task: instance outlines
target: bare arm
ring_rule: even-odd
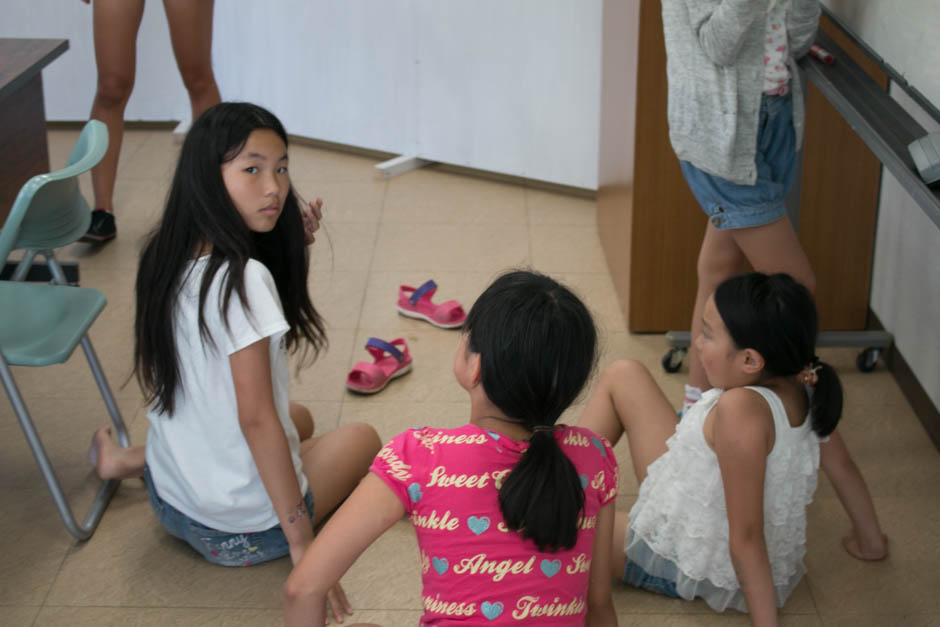
[[[237,401],[239,425],[247,443],[267,493],[272,503],[288,542],[292,560],[296,563],[313,537],[312,522],[306,508],[294,468],[286,435],[275,409],[272,386],[268,338],[264,338],[229,356]]]
[[[871,497],[863,476],[852,459],[846,446],[837,429],[829,436],[829,440],[820,445],[820,457],[821,467],[831,482],[853,526],[850,535],[843,539],[843,546],[854,557],[865,560],[879,560],[887,556],[887,543],[879,524]]]
[[[747,603],[752,624],[756,627],[777,626],[776,597],[764,535],[763,505],[766,458],[773,446],[774,428],[769,406],[754,392],[739,387],[724,393],[715,408],[714,427],[714,442],[722,477],[729,525],[729,547],[732,562]]]
[[[288,577],[285,589],[285,624],[292,627],[315,625],[319,627],[325,624],[327,600],[327,591],[336,584],[361,553],[404,514],[404,506],[388,486],[374,474],[369,473],[340,508],[334,514]]]
[[[608,627],[617,625],[617,619],[611,595],[611,581],[610,572],[611,550],[615,512],[615,501],[611,501],[598,512],[596,531],[591,562],[588,595],[588,607],[585,625],[589,627]]]

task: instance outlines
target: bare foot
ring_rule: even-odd
[[[853,529],[851,533],[842,539],[842,544],[846,551],[852,556],[857,559],[867,561],[879,561],[885,559],[888,553],[887,548],[888,541],[886,536],[882,534],[881,538],[881,542],[867,543],[861,542],[855,529]]]
[[[111,438],[111,427],[102,427],[95,431],[89,451],[89,459],[94,466],[99,477],[104,480],[115,479],[122,479],[142,476],[144,463],[144,448],[140,446],[124,448],[120,446]]]

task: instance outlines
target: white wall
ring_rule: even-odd
[[[883,168],[883,175],[876,237],[871,299],[871,307],[888,330],[894,333],[896,344],[936,407],[940,409],[940,270],[940,230],[887,170]],[[940,123],[928,116],[898,87],[892,84],[891,95],[929,132],[940,132]]]
[[[416,153],[460,165],[479,167],[536,179],[596,189],[600,103],[601,0],[483,0],[467,1],[415,0],[418,68]]]
[[[935,106],[940,107],[940,36],[940,3],[936,0],[822,0],[824,4],[847,26]]]
[[[936,407],[940,409],[940,271],[940,230],[925,214],[888,171],[883,169],[870,303],[872,309],[895,338],[896,344]],[[898,2],[879,0],[821,0],[837,17],[936,107],[940,107],[940,36],[940,3],[935,0],[905,0]],[[929,131],[940,131],[940,124],[928,115],[896,85],[891,86],[891,95]]]
[[[600,86],[601,0],[480,0],[460,2],[433,0],[279,0],[269,3],[216,0],[212,58],[223,98],[252,100],[273,109],[292,134],[596,190]],[[52,120],[80,120],[88,116],[95,83],[90,7],[77,0],[35,0],[5,3],[0,36],[69,38],[71,50],[48,66],[44,73],[47,117]],[[170,120],[188,117],[188,104],[173,58],[161,2],[147,2],[139,39],[136,86],[125,116],[130,120]]]
[[[606,0],[603,4],[603,25],[601,121],[605,129],[599,140],[598,188],[609,185],[628,185],[633,183],[634,169],[638,66],[638,54],[640,0]]]

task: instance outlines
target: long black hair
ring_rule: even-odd
[[[549,277],[531,271],[512,271],[497,278],[475,302],[464,324],[469,350],[480,355],[482,386],[489,400],[508,416],[534,432],[527,449],[505,479],[499,491],[499,503],[506,525],[532,540],[542,551],[574,547],[584,503],[584,491],[575,467],[562,450],[551,431],[535,428],[552,426],[581,392],[595,364],[597,333],[590,313],[573,293]]]
[[[843,392],[838,376],[830,365],[820,362],[814,354],[818,330],[818,315],[812,296],[806,288],[788,275],[780,273],[769,275],[753,272],[728,279],[719,285],[714,294],[714,301],[719,314],[733,341],[739,349],[752,348],[764,357],[766,374],[783,377],[796,375],[808,367],[819,367],[817,371],[818,380],[811,395],[810,409],[812,429],[820,436],[827,436],[836,428],[842,412]]]
[[[221,166],[237,156],[254,130],[272,130],[288,145],[287,134],[278,119],[266,109],[248,103],[224,102],[207,109],[193,124],[184,141],[161,222],[149,236],[141,255],[136,284],[134,372],[149,403],[153,402],[158,411],[172,413],[180,376],[173,324],[174,312],[186,270],[198,251],[211,248],[209,261],[199,288],[199,327],[203,343],[214,344],[203,315],[207,293],[216,273],[226,264],[222,287],[222,302],[208,304],[225,312],[234,292],[247,309],[243,270],[251,257],[263,263],[273,275],[289,330],[285,334],[288,350],[297,351],[304,339],[315,357],[326,344],[324,325],[310,299],[307,288],[308,256],[299,201],[291,186],[282,212],[274,228],[268,233],[251,232],[233,204],[222,179]]]

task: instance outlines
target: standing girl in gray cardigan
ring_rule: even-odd
[[[784,200],[795,177],[804,124],[804,101],[796,62],[812,45],[820,13],[818,0],[661,0],[667,58],[669,135],[688,185],[709,219],[697,262],[698,285],[691,327],[692,338],[701,335],[704,304],[720,283],[750,266],[764,273],[785,272],[814,292],[816,278],[785,211]],[[832,481],[854,525],[843,543],[848,552],[859,559],[881,559],[888,553],[864,479],[853,462],[837,430],[821,448],[821,466]],[[695,344],[690,348],[689,377],[683,409],[690,407],[709,386]]]

